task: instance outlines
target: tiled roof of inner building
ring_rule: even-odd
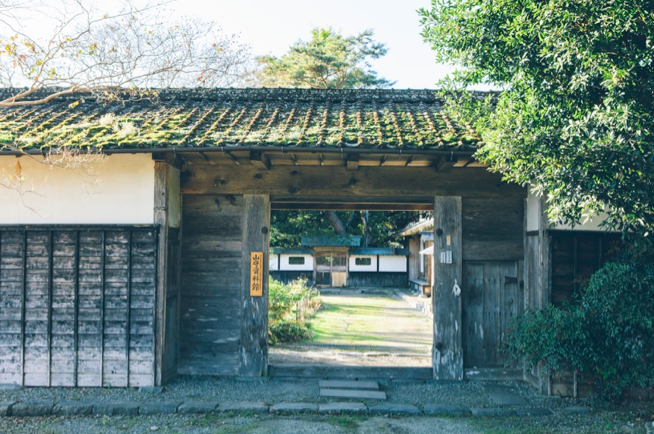
[[[238,89],[180,90],[159,90],[157,99],[126,100],[100,104],[92,95],[76,94],[56,99],[44,105],[0,109],[0,148],[36,149],[67,146],[109,149],[123,148],[132,149],[232,147],[261,146],[392,148],[473,150],[480,144],[480,137],[467,125],[458,124],[443,112],[440,99],[431,90],[322,90],[300,89]]]

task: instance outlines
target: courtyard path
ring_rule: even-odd
[[[394,290],[367,292],[342,291],[325,291],[321,292],[322,306],[311,320],[314,339],[295,345],[279,345],[270,348],[270,364],[305,364],[369,366],[431,366],[432,322],[399,297]]]

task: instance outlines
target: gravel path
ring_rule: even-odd
[[[168,415],[129,417],[57,417],[16,419],[12,418],[0,418],[0,433],[7,434],[111,434],[119,433],[142,434],[216,434],[225,433],[284,434],[288,433],[309,434],[343,434],[347,433],[368,434],[482,434],[515,433],[538,434],[560,433],[571,434],[630,434],[654,434],[654,426],[651,421],[645,421],[618,413],[573,416],[554,415],[543,418],[440,418],[426,416],[394,418],[366,416],[329,416],[307,415],[285,416],[260,415],[240,416],[207,415],[199,416]]]

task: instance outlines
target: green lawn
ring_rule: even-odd
[[[404,301],[385,296],[359,295],[344,296],[326,295],[322,294],[322,307],[311,320],[312,327],[315,336],[311,343],[321,344],[344,345],[377,346],[430,346],[432,342],[431,322],[407,305]]]

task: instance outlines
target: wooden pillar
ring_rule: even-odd
[[[168,182],[170,166],[164,161],[155,161],[154,204],[154,222],[159,228],[157,247],[157,254],[156,271],[157,275],[155,301],[155,333],[154,352],[155,356],[154,385],[163,385],[163,362],[165,341],[166,307],[166,302],[168,251],[167,245],[169,224],[168,217],[169,196]]]
[[[268,324],[268,289],[269,253],[270,199],[268,195],[244,195],[243,255],[242,299],[241,336],[239,352],[240,365],[239,370],[239,375],[254,377],[267,375],[268,359],[267,334]],[[250,261],[252,252],[263,252],[263,297],[252,296],[250,292]]]
[[[434,278],[434,285],[432,289],[432,296],[434,319],[433,369],[435,380],[463,380],[462,313],[462,298],[460,293],[456,295],[455,286],[462,289],[462,197],[436,197],[434,203],[434,250],[432,271]]]
[[[538,292],[538,308],[542,309],[551,303],[551,267],[550,263],[551,259],[551,244],[549,232],[549,221],[546,212],[546,203],[545,198],[541,197],[539,201],[539,253],[539,258],[538,281],[539,285]]]
[[[420,260],[419,245],[420,245],[419,236],[412,236],[408,237],[408,241],[407,245],[409,252],[408,261],[409,259],[408,268],[408,276],[409,280],[416,280],[419,275]]]
[[[539,213],[538,236],[539,243],[538,270],[537,307],[541,310],[551,303],[551,240],[549,232],[549,220],[546,214],[547,205],[544,196],[539,199]],[[544,394],[551,395],[551,375],[549,371],[538,366],[537,371],[539,382],[539,393]]]

